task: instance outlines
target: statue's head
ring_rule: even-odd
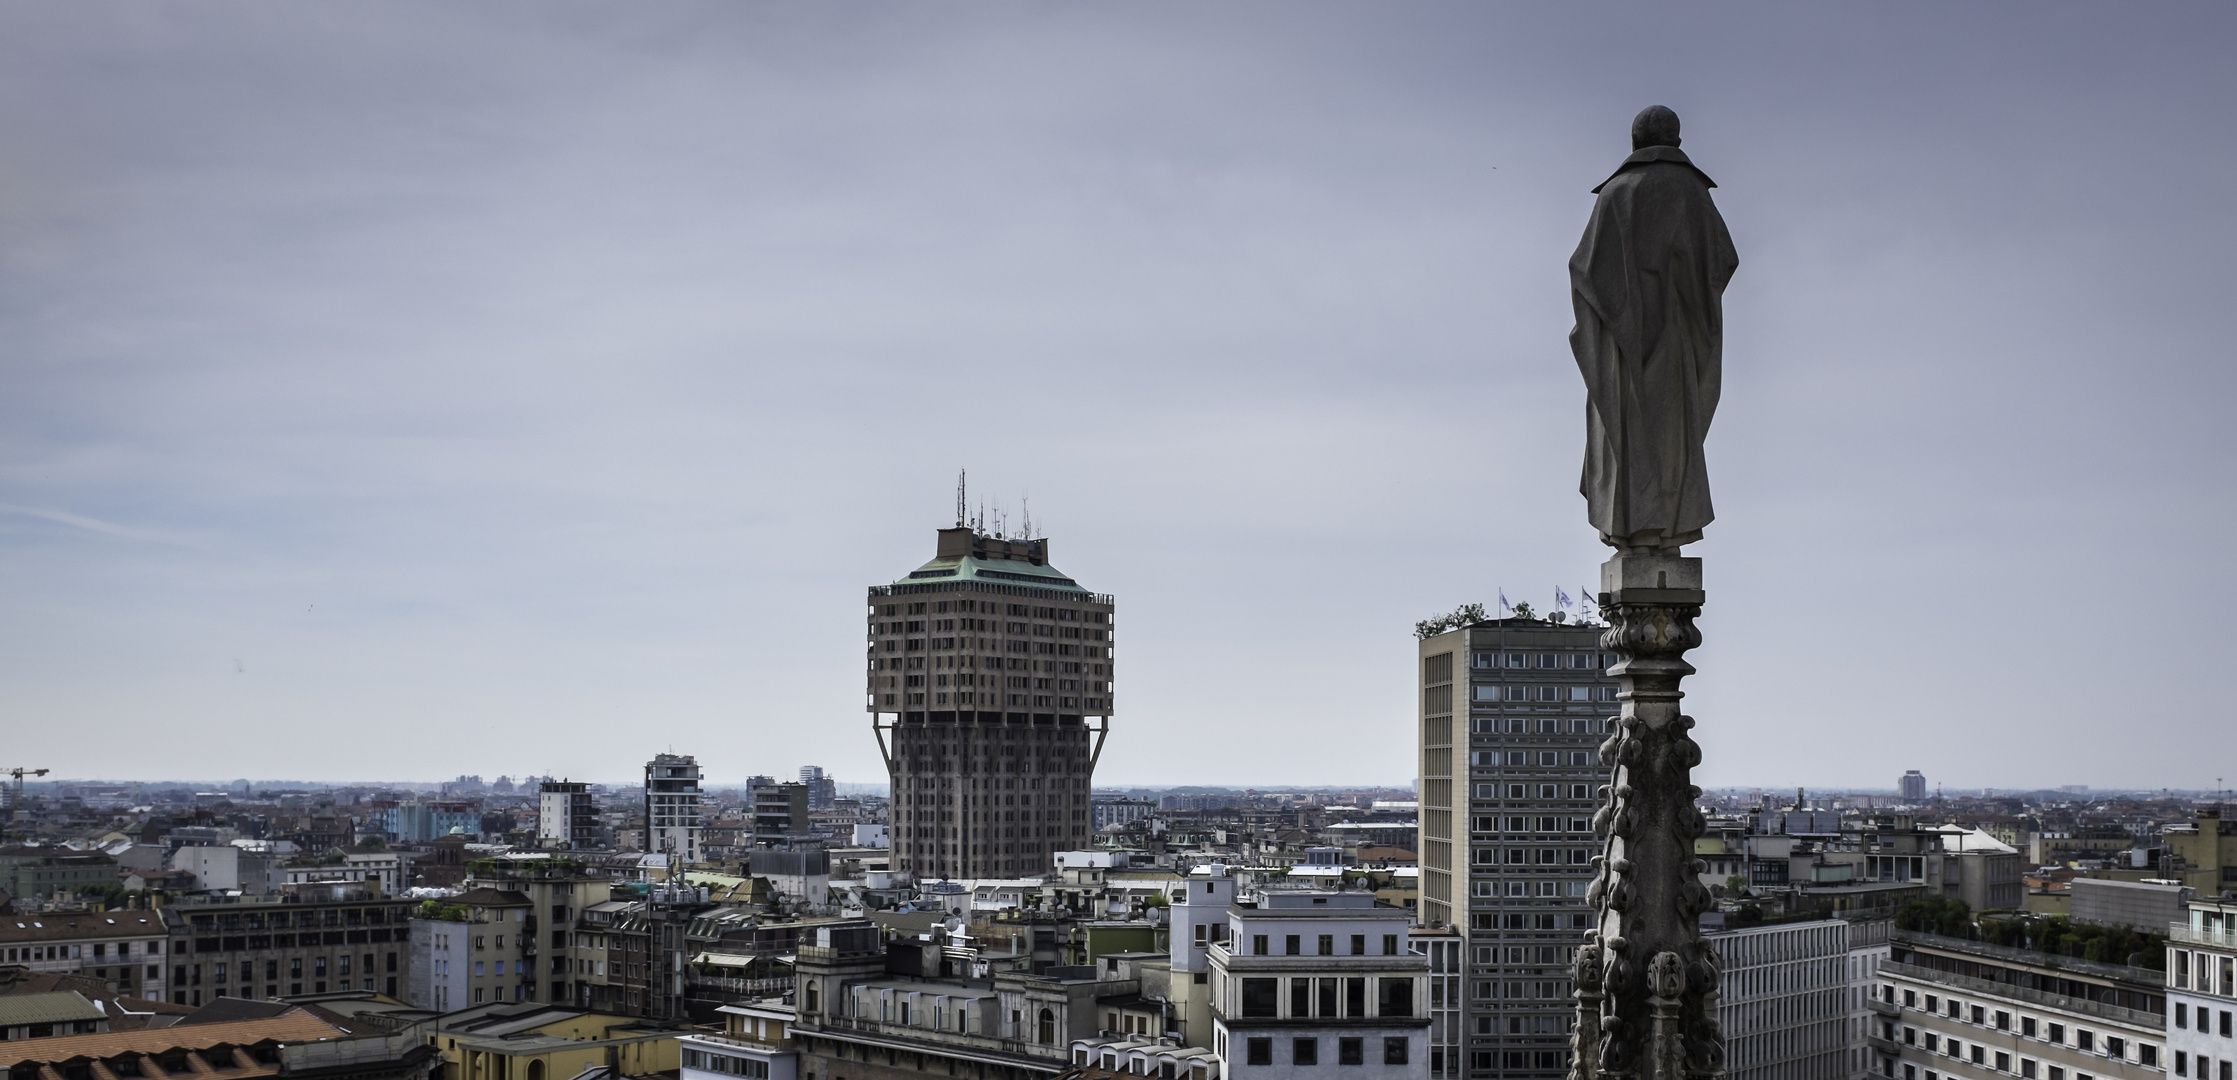
[[[1679,119],[1673,110],[1656,104],[1643,110],[1634,118],[1631,129],[1632,146],[1635,151],[1653,146],[1679,147],[1681,143]]]

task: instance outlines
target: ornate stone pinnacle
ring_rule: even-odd
[[[1723,1045],[1715,1013],[1719,968],[1713,950],[1699,938],[1698,916],[1712,905],[1692,844],[1706,830],[1689,773],[1702,755],[1688,733],[1694,722],[1679,712],[1681,679],[1695,671],[1682,657],[1702,640],[1694,624],[1703,602],[1699,559],[1659,553],[1618,555],[1602,566],[1601,612],[1609,624],[1601,644],[1621,657],[1609,671],[1619,679],[1621,711],[1599,753],[1611,776],[1594,823],[1604,845],[1587,898],[1598,914],[1598,927],[1580,950],[1576,965],[1577,1017],[1571,1080],[1704,1080],[1722,1075]]]

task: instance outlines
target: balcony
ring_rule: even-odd
[[[1876,998],[1867,998],[1866,1005],[1869,1010],[1880,1015],[1891,1017],[1900,1016],[1900,1007],[1893,1003]]]
[[[795,1025],[798,1031],[849,1032],[871,1036],[901,1047],[930,1044],[956,1048],[965,1048],[1007,1055],[1034,1064],[1054,1062],[1060,1064],[1067,1060],[1067,1047],[1064,1043],[1046,1044],[1021,1039],[935,1030],[928,1027],[877,1021],[868,1018],[828,1015],[809,1023]]]
[[[2207,946],[2230,950],[2237,950],[2237,933],[2192,928],[2187,923],[2174,923],[2169,926],[2168,936],[2173,941]]]
[[[1890,1056],[1899,1056],[1902,1050],[1902,1046],[1893,1040],[1877,1034],[1868,1034],[1866,1038],[1867,1044],[1874,1049]]]

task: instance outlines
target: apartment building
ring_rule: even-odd
[[[598,812],[587,782],[545,781],[540,784],[537,828],[538,846],[549,849],[588,850],[597,847]]]
[[[164,999],[166,953],[170,930],[159,911],[125,909],[98,913],[35,913],[0,916],[0,962],[42,973],[64,974],[100,980],[116,993],[155,1000]]]
[[[1851,1076],[1847,1039],[1849,990],[1849,925],[1841,919],[1816,919],[1708,932],[1703,937],[1716,951],[1722,973],[1717,1001],[1719,1022],[1725,1039],[1725,1076],[1730,1080],[1846,1080]]]
[[[2167,1076],[2166,988],[2160,972],[1937,936],[1896,931],[1891,936],[1891,959],[1880,968],[1876,1030],[1866,1039],[1876,1058],[1873,1075],[1911,1080],[1985,1080],[2015,1077],[2025,1080],[2139,1080]]]
[[[1039,971],[992,967],[972,949],[935,930],[924,940],[884,943],[877,927],[865,921],[819,925],[797,950],[795,1004],[798,1014],[790,1030],[804,1076],[848,1080],[921,1080],[931,1074],[975,1080],[1039,1080],[1068,1070],[1074,1043],[1097,1036],[1104,1004],[1139,1001],[1143,985],[1138,979],[1101,977],[1094,967],[1042,966]]]
[[[1596,752],[1616,711],[1617,683],[1605,673],[1616,657],[1600,648],[1600,627],[1506,618],[1456,629],[1419,641],[1420,923],[1428,927],[1451,927],[1461,935],[1467,968],[1468,1028],[1463,1057],[1442,1064],[1442,1077],[1559,1079],[1568,1072],[1568,1027],[1573,1009],[1568,963],[1593,919],[1584,899],[1600,844],[1591,827],[1605,773]]]
[[[1050,565],[1047,539],[1003,539],[962,524],[939,531],[935,558],[897,582],[868,589],[866,702],[891,779],[893,869],[925,879],[1013,877],[1046,873],[1056,852],[1089,847],[1092,826],[1089,801],[1094,766],[1114,708],[1113,597],[1090,592]]]
[[[1377,906],[1370,892],[1264,891],[1229,908],[1226,940],[1208,945],[1213,1049],[1226,1076],[1284,1079],[1355,1077],[1365,1080],[1422,1080],[1430,1075],[1429,957],[1410,948],[1411,914],[1403,909]]]
[[[680,1035],[681,1080],[798,1080],[798,1054],[790,1034],[794,1013],[792,1005],[778,1000],[719,1006],[715,1011],[722,1019],[722,1032],[691,1031]]]
[[[535,907],[529,897],[520,892],[485,887],[470,889],[449,901],[439,903],[426,915],[411,919],[411,956],[405,1000],[418,1007],[447,1012],[489,1002],[528,1000],[534,979],[527,958],[531,953],[530,917]]]
[[[2219,807],[2199,809],[2193,822],[2168,824],[2161,830],[2165,853],[2161,877],[2178,880],[2201,896],[2216,896],[2237,890],[2237,820],[2224,819]]]
[[[644,804],[646,831],[644,849],[685,864],[702,860],[702,796],[700,767],[694,756],[661,753],[645,765]]]
[[[357,883],[284,886],[281,895],[267,898],[180,904],[161,909],[168,933],[168,999],[174,1004],[200,1005],[220,997],[268,999],[353,990],[371,991],[399,998],[408,984],[411,919],[416,902],[388,897]]]
[[[530,906],[515,925],[520,952],[514,957],[515,1000],[583,1007],[601,996],[599,988],[609,977],[608,954],[603,934],[584,925],[583,912],[611,901],[612,880],[589,872],[567,859],[544,854],[516,854],[494,859],[468,879],[469,890],[483,888],[522,895]]]
[[[2171,1075],[2199,1080],[2237,1079],[2237,899],[2191,900],[2186,906],[2186,921],[2168,926],[2170,941],[2166,966],[2169,1069]]]

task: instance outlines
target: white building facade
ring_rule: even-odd
[[[1716,949],[1722,971],[1717,1010],[1725,1041],[1725,1076],[1731,1080],[1846,1080],[1850,1077],[1847,1039],[1849,988],[1848,924],[1837,918],[1709,932],[1703,936]]]
[[[1269,890],[1230,908],[1226,941],[1207,945],[1214,1050],[1226,1076],[1238,1080],[1428,1080],[1429,1044],[1428,957],[1411,951],[1408,929],[1412,914],[1401,908],[1376,907],[1371,893],[1287,892]]]
[[[2237,1079],[2237,900],[2191,900],[2186,923],[2170,926],[2167,965],[2167,1034],[2171,1075],[2202,1080]]]

